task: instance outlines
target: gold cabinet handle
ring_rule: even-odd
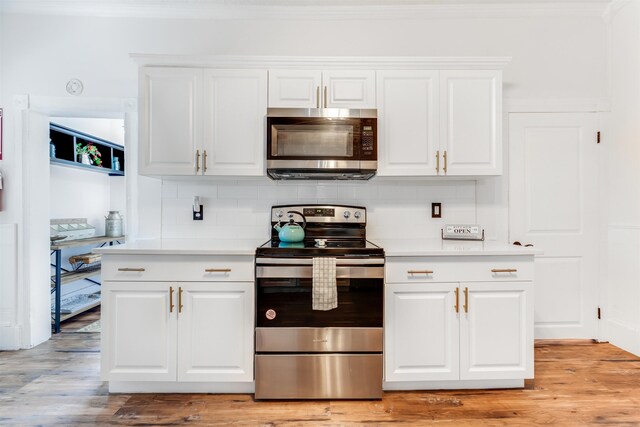
[[[491,269],[491,272],[494,273],[516,273],[517,271],[517,269],[509,268],[505,269]]]
[[[465,297],[465,301],[463,307],[465,313],[468,313],[468,287],[465,287],[464,292]]]
[[[210,269],[205,269],[205,272],[208,273],[214,273],[218,272],[223,273],[228,273],[232,271],[230,268],[208,268]]]
[[[207,171],[207,154],[206,150],[204,150],[203,155],[203,172],[206,173]]]
[[[439,149],[436,153],[436,172],[439,173],[440,165],[440,154]]]
[[[182,295],[183,291],[181,287],[179,287],[178,294],[178,313],[181,313],[182,311],[183,306],[182,303]]]
[[[320,86],[317,86],[316,95],[316,107],[319,108],[320,108]]]
[[[196,172],[197,174],[200,170],[200,154],[199,150],[196,150]]]
[[[455,309],[456,313],[459,313],[459,288],[456,287],[455,290]]]
[[[407,273],[411,275],[418,274],[424,274],[429,275],[434,273],[434,271],[432,270],[408,270]]]
[[[173,291],[174,293],[173,287],[170,286],[169,294],[170,300],[170,313],[174,312],[173,311],[174,306],[173,301]]]
[[[447,171],[447,153],[446,149],[443,153],[444,164],[443,169],[443,171],[446,175]]]
[[[327,104],[328,94],[328,89],[326,85],[324,88],[324,108],[327,108],[328,102]]]
[[[145,270],[145,268],[118,268],[118,271],[125,272],[144,272]]]

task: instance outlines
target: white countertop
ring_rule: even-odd
[[[114,254],[161,255],[254,255],[257,247],[264,243],[269,239],[265,238],[263,239],[155,239],[131,241],[121,245],[107,246],[99,248],[93,249],[93,253],[108,254]]]
[[[107,246],[93,249],[94,253],[106,254],[169,255],[244,255],[251,256],[255,254],[256,248],[266,242],[266,239],[155,239],[131,241],[121,245]],[[530,247],[524,247],[495,242],[459,241],[444,241],[440,239],[372,239],[373,243],[384,248],[386,257],[430,256],[480,256],[503,255],[538,255],[544,253],[540,250]]]
[[[531,247],[526,247],[511,245],[504,243],[485,241],[478,241],[448,240],[444,241],[440,239],[373,239],[372,242],[384,248],[386,257],[430,256],[481,256],[504,255],[512,256],[515,255],[539,255],[543,253],[541,250]]]

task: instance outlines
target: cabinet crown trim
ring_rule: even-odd
[[[413,69],[480,69],[487,70],[494,69],[501,70],[511,62],[511,57],[326,57],[304,56],[297,57],[271,56],[220,56],[186,55],[144,54],[130,54],[131,58],[141,66],[165,66],[235,68],[266,68],[276,69],[281,68],[308,69],[370,69],[374,70]]]

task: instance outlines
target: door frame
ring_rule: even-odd
[[[21,147],[22,154],[21,167],[23,176],[40,176],[38,180],[22,180],[22,206],[21,225],[18,229],[18,249],[19,253],[17,307],[17,317],[20,327],[19,348],[31,348],[50,338],[51,334],[49,316],[46,316],[47,326],[34,323],[42,321],[36,316],[31,316],[31,311],[38,308],[31,306],[31,294],[42,291],[35,282],[48,281],[50,277],[41,277],[31,278],[26,274],[32,263],[50,263],[50,254],[41,250],[35,242],[31,241],[26,229],[30,226],[28,222],[28,212],[33,209],[49,211],[48,198],[45,202],[32,195],[37,194],[39,188],[49,185],[49,163],[44,164],[39,160],[34,161],[25,154],[36,142],[30,140],[28,121],[30,112],[47,116],[99,118],[120,118],[124,120],[125,143],[125,153],[129,178],[125,177],[126,216],[131,219],[128,223],[128,236],[136,236],[138,227],[137,218],[137,206],[133,201],[137,200],[138,186],[137,180],[131,178],[137,176],[137,149],[138,145],[137,122],[137,100],[133,98],[83,98],[51,97],[25,94],[15,96],[12,103],[15,108],[15,133]],[[24,257],[33,250],[37,251],[37,256]]]

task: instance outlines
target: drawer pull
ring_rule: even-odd
[[[208,273],[227,273],[231,272],[231,269],[229,268],[212,268],[208,269],[205,269],[205,272]]]
[[[516,273],[517,271],[517,269],[512,269],[513,268],[509,269],[491,269],[491,272],[494,273]]]
[[[118,268],[118,271],[125,272],[144,272],[145,270],[145,268]]]
[[[408,274],[412,275],[417,274],[423,274],[430,275],[434,273],[434,271],[432,270],[410,270],[409,269]]]

